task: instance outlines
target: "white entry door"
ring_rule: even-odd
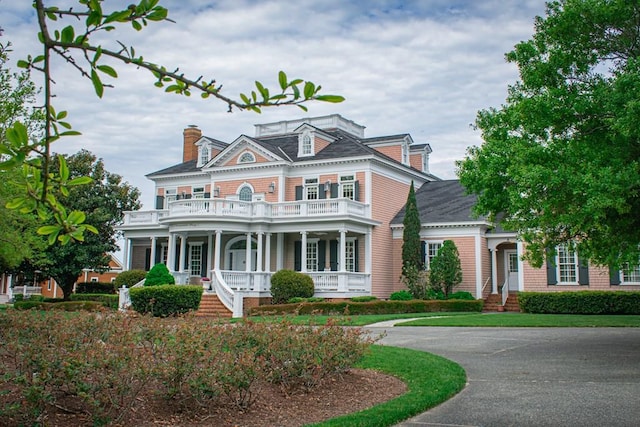
[[[513,291],[514,292],[519,290],[518,274],[518,270],[519,262],[517,252],[516,250],[505,250],[505,277],[507,278],[508,286],[509,291]]]
[[[246,271],[246,249],[233,249],[229,251],[228,258],[228,262],[227,269],[234,271]],[[252,249],[252,259],[251,272],[255,269],[257,257],[257,251]]]

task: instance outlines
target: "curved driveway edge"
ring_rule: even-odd
[[[376,334],[386,329],[386,335],[379,343],[431,352],[455,361],[467,371],[468,386],[453,398],[439,406],[398,425],[404,427],[435,426],[640,426],[640,328],[475,328],[447,327],[398,327],[371,325],[365,328]]]

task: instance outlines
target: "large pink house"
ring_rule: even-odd
[[[521,260],[523,248],[514,233],[500,231],[483,218],[474,218],[470,212],[476,198],[465,193],[457,180],[442,181],[429,172],[430,145],[415,144],[409,134],[365,137],[365,127],[338,115],[332,115],[255,125],[255,136],[241,135],[229,144],[203,135],[198,128],[191,126],[184,130],[182,163],[147,175],[156,185],[156,205],[154,210],[127,212],[120,230],[124,233],[124,269],[149,269],[154,263],[165,263],[180,283],[203,283],[208,292],[215,294],[236,317],[248,308],[269,300],[270,274],[281,269],[292,269],[310,274],[316,284],[316,296],[339,299],[371,294],[384,299],[404,286],[400,282],[403,209],[412,180],[415,186],[422,224],[423,251],[427,267],[444,240],[453,240],[458,247],[463,268],[463,282],[457,290],[467,290],[479,299],[504,291],[503,302],[510,291],[525,290],[622,289],[640,289],[640,269],[614,273],[589,267],[572,252],[562,247],[547,269],[533,269]]]

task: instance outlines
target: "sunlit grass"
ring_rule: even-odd
[[[640,327],[640,315],[584,315],[550,314],[506,313],[475,313],[470,315],[423,318],[418,320],[396,324],[396,326],[446,326],[469,327]]]
[[[426,313],[413,313],[391,314],[367,315],[351,315],[347,316],[333,315],[308,315],[270,316],[252,316],[245,319],[233,320],[238,321],[249,320],[255,322],[278,322],[286,319],[294,324],[315,325],[324,325],[330,321],[336,324],[347,326],[363,326],[383,321],[399,319],[410,319],[422,317],[447,316],[465,316],[475,314],[466,312],[462,313],[444,312],[430,312]]]

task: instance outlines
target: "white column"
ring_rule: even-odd
[[[369,229],[365,235],[365,241],[364,245],[365,249],[365,264],[364,269],[360,270],[370,275],[372,271],[372,241],[371,230]]]
[[[151,237],[151,243],[150,260],[149,264],[151,269],[155,264],[156,254],[156,237]]]
[[[524,291],[524,263],[522,259],[523,253],[523,245],[522,241],[517,241],[516,246],[517,253],[518,259],[518,291]]]
[[[246,234],[246,257],[245,255],[246,260],[245,267],[246,265],[245,271],[247,272],[251,272],[251,263],[252,259],[251,254],[252,256],[251,243],[251,234],[250,232]]]
[[[129,250],[130,241],[129,237],[124,239],[123,250],[123,270],[126,271],[130,269]]]
[[[284,233],[277,233],[276,236],[276,272],[284,268]]]
[[[265,271],[270,273],[271,269],[271,238],[272,234],[270,233],[266,233],[266,237],[265,256]]]
[[[258,272],[262,272],[263,270],[263,240],[264,232],[258,232],[257,235],[257,254],[256,271]]]
[[[167,259],[166,261],[169,271],[173,272],[175,268],[175,236],[173,233],[169,233],[168,238],[168,243]]]
[[[340,251],[339,263],[340,263],[339,267],[339,271],[341,272],[345,272],[346,270],[346,231],[347,230],[344,229],[340,230],[340,248],[339,253]]]
[[[207,256],[207,262],[206,269],[207,273],[206,276],[211,279],[211,271],[212,267],[211,263],[213,255],[213,235],[212,233],[208,233],[208,244],[207,249],[208,247]]]
[[[491,249],[491,263],[492,269],[491,267],[492,281],[492,294],[497,294],[498,292],[497,271],[497,248],[493,248],[495,249]]]
[[[180,247],[179,272],[184,272],[185,270],[185,259],[187,243],[187,239],[185,235],[180,235],[181,242]]]
[[[479,234],[475,236],[475,261],[476,289],[476,293],[475,297],[478,299],[482,298],[482,284],[483,286],[482,277],[482,251],[481,238]]]
[[[222,231],[220,230],[216,230],[215,232],[216,236],[215,243],[214,267],[215,270],[220,270],[221,258],[221,241]]]
[[[307,272],[307,233],[308,232],[304,231],[300,233],[302,238],[301,245],[301,272]]]

